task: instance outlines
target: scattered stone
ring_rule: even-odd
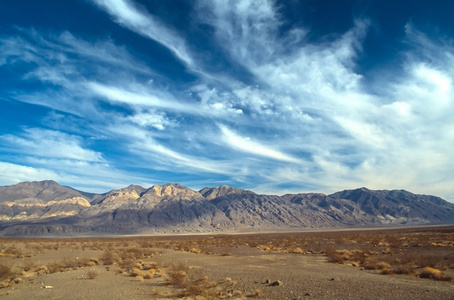
[[[334,278],[334,277],[329,280],[331,281],[339,281],[339,279],[338,278]]]
[[[270,284],[271,282],[271,280],[270,279],[266,279],[265,282],[265,284]]]
[[[15,284],[18,284],[23,282],[24,280],[22,278],[18,277],[16,278],[14,278],[13,281]]]
[[[276,281],[275,281],[269,284],[269,286],[283,286],[283,282],[279,280],[278,280]]]
[[[311,295],[308,291],[307,294],[306,292],[304,296],[311,296]]]

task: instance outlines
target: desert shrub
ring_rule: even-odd
[[[200,248],[194,247],[192,248],[191,248],[190,252],[198,254],[200,254],[202,251]]]
[[[128,252],[131,258],[136,259],[144,258],[145,257],[144,253],[145,254],[143,250],[138,248],[132,248],[134,249],[129,249],[126,251]]]
[[[176,265],[172,265],[167,273],[168,283],[175,286],[179,287],[183,289],[183,291],[180,291],[180,296],[199,295],[204,297],[208,299],[217,299],[220,291],[224,289],[221,287],[217,288],[219,284],[215,281],[209,280],[209,278],[203,274],[201,270],[197,269],[191,269],[187,268],[184,264],[181,263]],[[231,281],[228,285],[231,287]]]
[[[109,250],[105,250],[99,259],[103,264],[104,265],[111,265],[115,263],[115,258],[114,254],[110,251]]]
[[[60,266],[64,269],[75,269],[79,267],[80,267],[79,261],[78,261],[74,259],[67,258],[63,258],[60,263]]]
[[[28,260],[29,261],[24,261],[23,267],[24,271],[29,271],[35,268],[36,268],[36,263],[35,265],[34,261]]]
[[[143,276],[144,279],[150,279],[154,278],[154,269],[153,272],[150,268],[149,272],[146,272]]]
[[[332,248],[328,248],[325,253],[325,254],[327,257],[329,262],[336,263],[343,263],[344,259],[342,254],[339,251]]]
[[[392,273],[395,274],[411,274],[412,272],[409,267],[403,266],[397,266],[392,269]]]
[[[144,270],[156,269],[157,267],[157,263],[155,262],[142,262],[141,265],[141,269]]]
[[[22,257],[23,255],[22,251],[14,245],[11,246],[7,248],[3,251],[6,255],[18,258]]]
[[[289,253],[304,254],[305,252],[304,250],[299,247],[295,247],[297,248],[291,248],[289,251]]]
[[[121,259],[118,261],[118,265],[124,270],[127,272],[131,272],[136,266],[136,262],[135,264],[134,260],[127,258],[129,259]]]
[[[419,277],[422,278],[427,278],[444,281],[449,281],[453,279],[451,277],[446,275],[441,271],[438,269],[430,267],[426,267],[420,272]]]
[[[362,264],[365,269],[370,270],[374,270],[378,269],[378,260],[377,262],[376,258],[369,258]]]
[[[54,262],[50,262],[45,266],[49,274],[54,273],[62,271],[63,268],[62,267],[59,262],[53,261]]]
[[[13,272],[10,266],[5,264],[0,264],[0,280],[6,279],[13,275]]]
[[[377,263],[377,269],[382,270],[387,270],[391,269],[391,265],[390,264],[386,262],[381,261]]]
[[[132,268],[132,270],[130,272],[130,276],[135,277],[143,277],[143,275],[144,275],[140,269],[136,268]]]
[[[392,247],[396,247],[396,248],[401,246],[401,241],[399,236],[395,235],[388,235],[384,237],[384,239],[389,246]]]
[[[188,268],[182,263],[180,263],[176,265],[172,265],[169,272],[168,273],[168,283],[175,286],[184,287],[184,283],[186,279],[187,275]]]

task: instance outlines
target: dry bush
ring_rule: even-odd
[[[4,254],[8,256],[13,256],[11,257],[19,258],[24,257],[24,255],[22,251],[18,248],[17,247],[16,245],[12,245],[4,250],[3,251]]]
[[[34,261],[30,260],[26,261],[24,261],[23,266],[24,271],[30,271],[36,268],[36,265]]]
[[[0,264],[0,280],[8,279],[9,277],[13,276],[13,272],[11,266],[4,264]]]
[[[389,270],[391,269],[391,265],[388,263],[387,262],[379,261],[377,264],[377,269],[382,270]]]
[[[187,277],[187,273],[188,269],[183,263],[179,263],[179,264],[171,266],[170,270],[167,275],[169,275],[167,279],[169,284],[180,287],[184,287],[184,284]]]
[[[190,252],[198,254],[200,254],[202,251],[200,248],[194,247],[192,248],[191,248]]]
[[[419,273],[419,277],[422,278],[428,278],[436,280],[447,281],[451,281],[452,279],[452,277],[446,275],[441,271],[438,269],[430,267],[426,267]]]
[[[215,281],[210,281],[207,276],[204,276],[200,273],[196,272],[191,272],[185,282],[184,288],[191,294],[196,295],[203,295],[207,296],[211,294],[213,294],[209,291],[214,288],[218,285]]]
[[[220,294],[224,289],[215,281],[209,280],[209,278],[203,274],[200,269],[190,269],[180,262],[180,264],[171,266],[171,270],[167,274],[169,284],[180,287],[184,289],[184,291],[180,291],[181,296],[188,296],[192,295],[201,296],[208,299],[217,299]],[[232,285],[232,281],[228,285],[230,288]],[[231,292],[230,298],[233,294]]]
[[[135,277],[142,277],[142,279],[144,275],[143,273],[140,269],[136,268],[132,268],[132,270],[130,272],[130,276]]]
[[[146,279],[150,279],[154,278],[155,272],[155,271],[151,269],[143,275],[143,278]]]
[[[339,251],[332,248],[328,248],[325,252],[325,254],[327,257],[329,262],[342,264],[344,260],[344,258],[342,254]]]
[[[59,262],[53,261],[54,262],[49,262],[46,266],[47,271],[51,274],[54,273],[61,272],[63,269]]]
[[[75,260],[68,258],[63,258],[60,263],[60,266],[64,269],[75,269],[79,267],[79,262],[76,260]]]
[[[115,263],[116,261],[116,259],[113,253],[109,250],[105,250],[99,259],[101,261],[103,265],[111,265]]]
[[[157,263],[155,262],[142,262],[141,265],[141,269],[144,270],[156,269],[157,267]]]

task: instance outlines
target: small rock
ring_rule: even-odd
[[[276,281],[275,281],[269,284],[269,286],[283,286],[283,282],[279,280],[278,280]]]
[[[307,294],[306,292],[304,296],[311,296],[311,294],[307,292]]]
[[[16,278],[14,278],[13,282],[16,284],[22,283],[24,280],[22,278],[18,277]]]
[[[269,279],[265,280],[266,285],[267,284],[270,284],[272,282],[270,281],[272,280]]]

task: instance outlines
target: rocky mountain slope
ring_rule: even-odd
[[[274,195],[260,195],[253,192],[226,186],[222,186],[195,191],[178,184],[155,185],[147,189],[137,185],[133,185],[103,194],[90,194],[60,185],[52,180],[39,182],[25,182],[10,186],[0,187],[0,235],[16,236],[94,234],[130,234],[173,233],[230,232],[296,230],[308,228],[323,228],[439,224],[454,224],[454,205],[436,196],[418,195],[402,190],[383,190],[375,191],[364,188],[343,191],[328,195],[317,193]]]

